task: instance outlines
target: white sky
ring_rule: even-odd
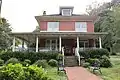
[[[47,14],[55,14],[59,13],[59,6],[74,6],[74,13],[76,14],[80,14],[85,13],[86,7],[88,5],[95,1],[101,2],[112,1],[110,0],[3,0],[2,9],[2,17],[4,17],[8,20],[11,25],[12,29],[13,27],[13,32],[30,32],[34,30],[37,25],[38,25],[36,20],[35,20],[34,16],[42,15],[42,12],[45,10]]]

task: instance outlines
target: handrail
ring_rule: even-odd
[[[63,67],[64,65],[64,47],[62,47],[62,51],[63,61]]]
[[[79,49],[77,47],[75,50],[75,56],[77,56],[78,62],[79,67],[80,65],[80,60]]]

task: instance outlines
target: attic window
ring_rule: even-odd
[[[72,14],[71,9],[62,9],[62,15],[65,16],[71,16],[71,12]]]

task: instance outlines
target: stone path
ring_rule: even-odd
[[[82,67],[66,67],[65,69],[68,79],[69,80],[102,80],[100,77],[93,74],[88,71],[84,68]]]

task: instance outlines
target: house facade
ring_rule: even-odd
[[[35,16],[35,18],[39,24],[40,32],[21,33],[11,33],[10,35],[14,36],[13,42],[13,46],[12,50],[15,51],[15,39],[16,37],[21,39],[27,43],[29,43],[28,44],[28,48],[33,48],[34,46],[36,52],[43,51],[62,51],[64,47],[64,55],[75,55],[75,50],[76,48],[80,50],[82,50],[90,48],[102,48],[102,42],[101,44],[102,38],[108,33],[98,33],[94,32],[94,22],[96,19],[96,17],[94,16],[83,15],[73,14],[74,9],[75,8],[70,6],[68,7],[60,7],[59,12],[59,14],[55,14],[49,15],[46,14],[46,11],[44,11],[43,15],[39,16]],[[34,44],[31,46],[29,46],[30,44]],[[98,42],[98,45],[95,43]]]

